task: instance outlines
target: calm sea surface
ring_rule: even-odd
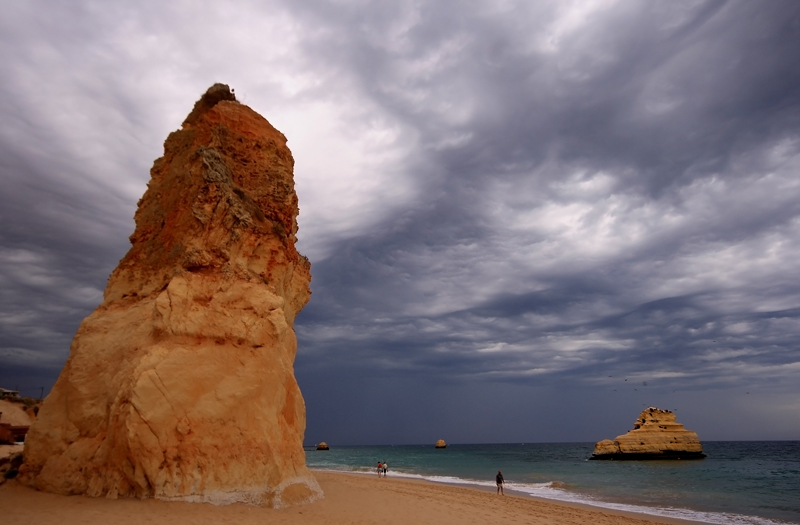
[[[557,500],[586,503],[602,507],[721,524],[751,524],[800,523],[800,441],[772,442],[703,442],[707,459],[688,461],[588,461],[594,443],[448,445],[446,449],[436,449],[431,445],[333,447],[328,451],[306,450],[307,463],[310,468],[374,474],[378,461],[389,463],[389,476],[414,478],[440,482],[494,488],[494,475],[502,469],[506,482],[506,490]]]

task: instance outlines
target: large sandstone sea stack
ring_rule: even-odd
[[[634,429],[623,435],[617,436],[613,441],[608,439],[598,442],[590,459],[635,460],[662,459],[700,459],[705,457],[702,451],[702,446],[698,436],[695,432],[685,429],[683,425],[676,422],[676,417],[674,413],[668,410],[663,410],[653,407],[649,407],[642,412],[634,425]]]
[[[21,481],[30,486],[55,493],[113,497],[133,496],[227,504],[237,502],[276,507],[308,502],[321,496],[320,488],[306,466],[302,444],[305,427],[305,406],[292,370],[297,345],[292,322],[309,299],[310,262],[295,250],[298,207],[293,178],[293,158],[286,144],[286,138],[255,111],[237,102],[228,86],[216,84],[203,95],[178,131],[171,133],[164,144],[164,155],[154,162],[147,191],[139,202],[131,248],[109,278],[102,303],[78,328],[67,362],[26,439]]]

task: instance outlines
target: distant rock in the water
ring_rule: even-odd
[[[436,442],[435,447],[435,448],[439,449],[440,448],[446,448],[446,442],[442,439],[440,439]]]
[[[650,407],[641,413],[632,430],[611,440],[607,439],[596,443],[591,460],[639,460],[662,459],[700,459],[705,457],[698,435],[694,432],[684,429],[683,425],[676,422],[676,417],[674,413],[668,410],[662,410],[654,407]]]
[[[326,442],[321,442],[316,446],[316,450],[329,450],[329,447]]]
[[[298,206],[293,177],[294,161],[283,134],[248,106],[238,103],[227,85],[216,84],[198,101],[180,129],[167,136],[163,156],[154,162],[147,190],[138,204],[130,249],[110,276],[101,305],[83,321],[72,343],[69,358],[27,436],[20,481],[43,491],[113,498],[131,496],[221,504],[241,502],[278,508],[319,498],[321,490],[305,463],[303,440],[306,414],[303,399],[292,370],[298,343],[292,326],[296,315],[309,299],[310,262],[295,250]]]

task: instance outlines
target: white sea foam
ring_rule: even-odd
[[[623,504],[603,501],[581,494],[560,488],[561,483],[557,481],[542,483],[523,483],[505,482],[505,489],[539,498],[589,505],[601,508],[658,516],[719,525],[787,525],[788,522],[772,520],[766,518],[726,513],[717,513],[670,507],[653,507],[629,504]],[[451,476],[422,475],[397,471],[390,471],[390,477],[414,479],[446,484],[475,486],[491,488],[495,488],[495,483],[490,481],[465,479]],[[349,472],[367,475],[376,475],[374,471],[362,469]],[[337,469],[318,469],[320,470],[341,471]]]

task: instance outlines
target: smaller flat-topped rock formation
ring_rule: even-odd
[[[440,439],[436,442],[435,447],[435,448],[439,449],[440,448],[446,448],[446,442],[442,439]]]
[[[598,442],[590,459],[595,460],[643,460],[676,459],[701,459],[705,457],[698,435],[694,431],[686,430],[682,424],[676,422],[676,416],[672,411],[649,407],[642,412],[634,425],[634,429],[627,433],[616,437],[613,441],[608,439]]]

